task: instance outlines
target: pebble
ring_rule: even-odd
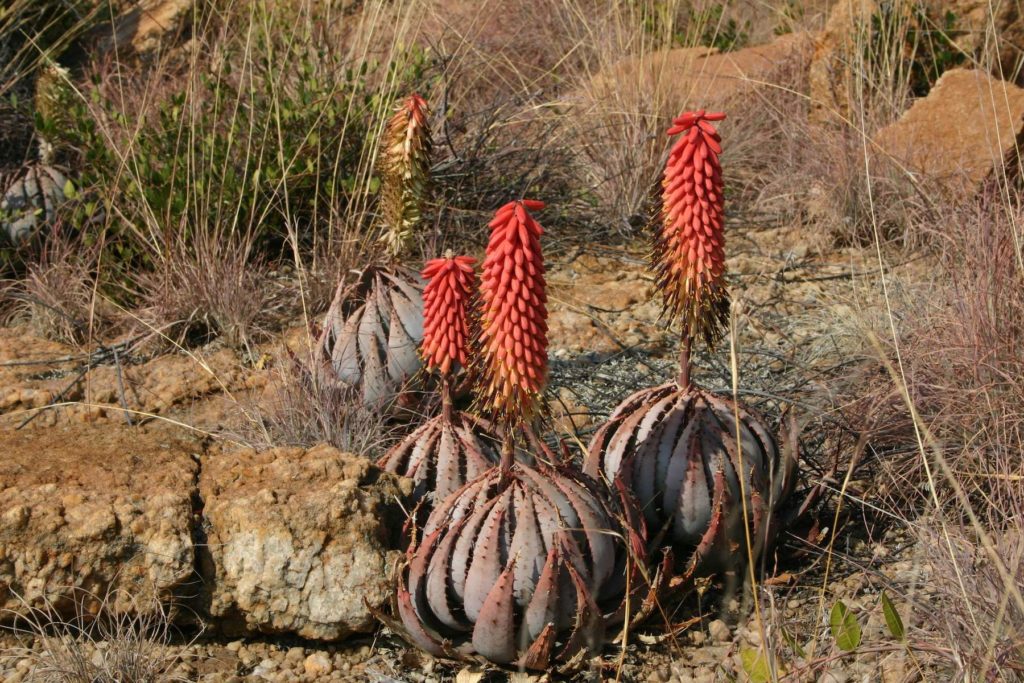
[[[240,650],[244,642],[240,640],[236,640],[228,643],[225,647],[228,651],[237,652]]]
[[[709,634],[713,642],[721,643],[728,642],[731,638],[731,633],[729,628],[723,620],[717,619],[710,622],[708,629]]]
[[[287,652],[284,659],[289,662],[295,663],[303,660],[306,656],[304,648],[300,647],[292,647]]]
[[[324,654],[319,652],[309,655],[304,662],[304,669],[306,674],[314,679],[320,676],[325,676],[329,674],[333,671],[333,665],[330,659]]]

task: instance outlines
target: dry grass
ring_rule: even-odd
[[[387,412],[371,409],[362,404],[358,392],[323,382],[319,373],[309,371],[313,361],[308,357],[302,358],[289,354],[273,371],[272,381],[253,410],[247,411],[251,418],[243,439],[259,447],[286,446],[310,447],[317,444],[327,443],[343,451],[374,458],[380,455],[397,432],[397,428],[386,420]]]
[[[95,289],[101,251],[98,244],[87,244],[79,237],[70,234],[66,227],[58,225],[43,240],[38,253],[27,265],[23,276],[6,288],[0,300],[0,310],[6,309],[8,320],[25,322],[33,332],[43,337],[75,345],[86,344],[98,328],[106,334],[112,321],[102,306],[98,309]]]
[[[172,675],[179,658],[170,644],[177,634],[160,603],[144,604],[130,596],[120,597],[108,593],[102,596],[87,594],[79,596],[74,617],[62,618],[46,608],[32,610],[29,616],[19,619],[10,630],[20,640],[29,642],[24,646],[10,649],[0,655],[0,661],[29,661],[28,679],[42,683],[168,683],[181,679]],[[115,601],[130,606],[127,610],[115,613],[109,608]],[[98,607],[86,608],[87,603]]]

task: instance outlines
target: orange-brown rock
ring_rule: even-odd
[[[195,4],[195,0],[142,0],[125,9],[114,21],[112,26],[108,25],[98,30],[97,35],[101,38],[100,49],[104,52],[117,51],[122,54],[131,51],[142,53],[152,51],[159,46],[164,37],[180,29],[184,20]]]
[[[809,91],[811,102],[810,116],[815,123],[835,123],[849,117],[851,89],[855,83],[857,51],[862,50],[866,24],[878,7],[873,0],[840,0],[834,4],[823,31],[816,36],[809,68]]]
[[[767,82],[774,81],[782,70],[801,70],[809,57],[812,44],[811,35],[804,33],[793,33],[781,36],[770,43],[722,53],[713,48],[691,47],[657,51],[640,57],[627,57],[607,70],[597,73],[587,88],[587,98],[601,99],[627,87],[645,98],[662,91],[672,93],[666,105],[673,116],[686,108],[692,109],[725,102],[734,96],[748,93]],[[648,105],[658,103],[656,94],[654,100],[647,100]],[[579,99],[581,95],[574,95],[571,99]]]
[[[199,466],[191,455],[198,450],[194,441],[183,432],[171,432],[161,426],[130,428],[108,425],[101,428],[79,425],[40,431],[2,431],[0,439],[0,622],[24,614],[31,608],[49,608],[64,617],[76,616],[77,611],[96,612],[105,601],[104,609],[120,613],[181,601],[194,570],[190,495]]]
[[[937,183],[955,196],[971,195],[993,173],[1001,173],[1017,146],[1019,136],[1024,130],[1024,89],[996,79],[979,70],[956,69],[948,71],[939,79],[926,97],[920,99],[895,123],[879,131],[874,140],[879,151],[921,179]]]

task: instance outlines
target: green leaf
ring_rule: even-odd
[[[751,648],[743,648],[741,651],[742,666],[751,683],[768,683],[771,679],[771,670],[765,653],[757,649]]]
[[[837,646],[842,650],[848,652],[854,650],[860,645],[862,636],[860,625],[855,616],[841,600],[835,603],[830,614],[830,628]]]
[[[783,627],[782,632],[783,637],[790,649],[798,656],[805,659],[807,657],[806,652],[802,646],[797,641],[793,635],[789,633],[789,631]]]
[[[65,183],[62,189],[65,197],[70,200],[75,199],[77,195],[74,185],[69,178]]]
[[[881,601],[884,617],[889,631],[896,640],[903,641],[905,638],[905,629],[904,624],[896,608],[884,590],[881,594]]]

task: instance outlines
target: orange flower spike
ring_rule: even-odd
[[[481,275],[481,312],[480,349],[483,355],[484,383],[480,396],[485,406],[496,414],[503,414],[514,420],[528,418],[534,413],[547,376],[547,315],[543,258],[540,243],[543,230],[528,212],[543,208],[544,203],[533,200],[513,201],[500,208],[489,225],[492,230]]]
[[[684,336],[691,338],[701,335],[710,347],[721,336],[727,318],[728,297],[725,285],[724,224],[724,202],[722,174],[718,156],[721,152],[721,138],[711,122],[724,120],[725,113],[699,111],[682,113],[668,130],[669,135],[680,135],[671,149],[662,180],[662,220],[656,240],[654,258],[659,288],[665,294],[664,313],[681,318]]]
[[[424,289],[424,325],[423,338],[420,348],[422,356],[428,369],[438,370],[444,375],[454,372],[457,366],[467,367],[467,348],[469,339],[467,311],[476,287],[476,279],[474,269],[475,259],[465,256],[445,257],[428,261],[420,275],[428,281]]]

